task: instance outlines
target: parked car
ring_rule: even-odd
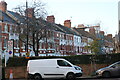
[[[96,75],[98,76],[107,77],[113,77],[117,76],[115,77],[120,76],[120,61],[119,61],[117,62],[116,62],[108,66],[109,67],[102,68],[96,71]]]
[[[76,66],[71,63],[68,61],[64,59],[38,59],[36,60],[29,60],[27,65],[28,77],[33,79],[36,80],[40,80],[46,78],[67,78],[69,80],[75,80],[76,77],[81,77],[83,73],[81,67]]]

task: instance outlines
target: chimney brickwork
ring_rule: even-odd
[[[107,34],[107,37],[112,38],[112,34]]]
[[[71,21],[69,20],[65,20],[64,22],[64,26],[69,27],[67,28],[71,28]]]
[[[55,23],[55,18],[52,14],[51,16],[47,16],[46,20],[51,23]]]
[[[6,12],[7,8],[7,3],[5,1],[1,1],[0,4],[0,10],[4,12]]]
[[[34,17],[34,8],[28,8],[27,10],[26,8],[25,15],[31,18]]]

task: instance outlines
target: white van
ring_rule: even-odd
[[[59,78],[66,78],[70,80],[73,80],[77,77],[81,77],[82,75],[82,69],[79,67],[72,64],[68,61],[64,59],[38,59],[36,60],[29,60],[27,65],[28,77],[29,78],[31,78],[35,80],[41,80],[45,78],[53,78],[51,79],[56,78],[54,79]]]

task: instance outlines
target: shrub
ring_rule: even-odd
[[[42,57],[44,56],[36,57],[31,57],[28,59],[27,59],[24,57],[14,57],[9,59],[7,63],[7,66],[10,67],[25,66],[26,66],[29,59],[31,60],[34,59],[42,59],[57,58],[63,58],[67,60],[76,65],[77,64],[90,64],[91,62],[91,61],[95,60],[95,63],[98,64],[109,64],[113,63],[117,61],[120,61],[120,54],[111,54],[105,55],[106,54],[102,55],[82,55],[68,56],[48,56],[44,57],[46,56]]]

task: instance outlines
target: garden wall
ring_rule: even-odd
[[[21,77],[21,79],[26,78],[27,78],[27,71],[26,66],[22,67],[9,67],[5,68],[5,78],[9,78],[10,74],[10,70],[14,71],[13,72],[13,77],[16,78],[20,79]],[[80,66],[83,70],[83,77],[86,77],[91,76],[94,70],[92,65],[90,64],[81,64],[77,66]],[[96,64],[96,69],[102,68],[108,66],[105,64]]]

